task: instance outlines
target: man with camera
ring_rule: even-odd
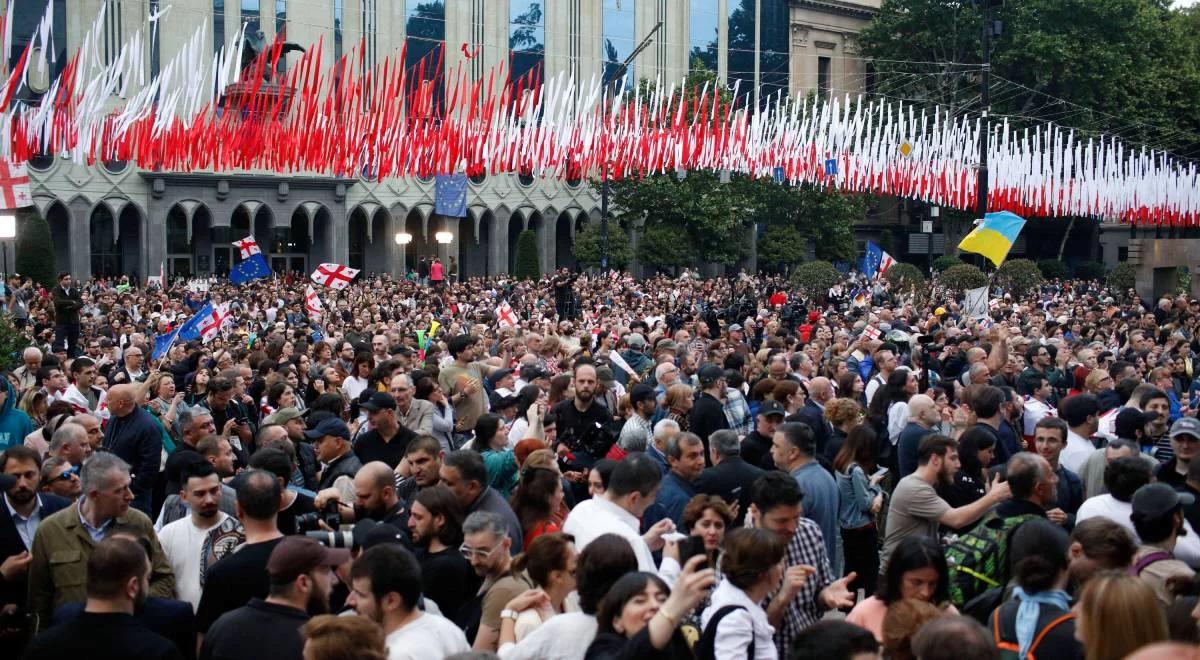
[[[379,461],[374,461],[362,467],[353,478],[354,506],[349,508],[342,500],[342,491],[335,486],[319,492],[315,500],[316,508],[323,513],[322,520],[332,532],[337,526],[330,524],[337,515],[336,522],[340,525],[369,519],[379,523],[386,523],[405,531],[408,527],[409,510],[397,494],[394,473],[388,465]]]

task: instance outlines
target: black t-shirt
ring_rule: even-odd
[[[139,660],[182,660],[183,656],[177,647],[164,637],[154,632],[129,613],[90,613],[84,612],[75,620],[50,628],[29,643],[22,658],[29,660],[73,660],[84,658],[99,660],[135,658]],[[7,657],[14,657],[19,648],[7,647],[5,651]]]
[[[242,545],[234,553],[219,560],[209,568],[206,576],[202,576],[203,593],[196,614],[197,631],[205,633],[221,615],[245,605],[253,598],[267,598],[269,587],[269,577],[266,568],[270,554],[283,537],[264,542]]]
[[[285,535],[294,535],[299,533],[296,523],[296,517],[317,511],[316,510],[314,500],[311,496],[306,495],[302,493],[296,493],[296,499],[286,509],[280,510],[277,516],[277,526],[281,533]]]
[[[203,660],[218,660],[226,658],[302,658],[304,643],[299,630],[309,620],[309,615],[305,612],[292,607],[271,603],[255,598],[246,605],[223,615],[213,624],[204,638],[199,658]]]
[[[396,434],[390,440],[385,441],[377,429],[373,429],[359,436],[354,445],[353,450],[355,454],[364,465],[373,461],[381,461],[394,469],[404,457],[410,441],[417,436],[414,432],[400,425]]]
[[[467,559],[463,557],[457,548],[449,548],[437,553],[431,553],[425,548],[419,548],[416,554],[422,569],[422,592],[428,598],[436,602],[443,616],[457,622],[457,617],[464,605],[474,598],[481,582]]]
[[[560,401],[553,409],[557,417],[558,440],[567,446],[570,451],[575,454],[574,465],[575,469],[588,468],[597,460],[604,457],[616,439],[608,429],[610,414],[607,408],[597,400],[593,400],[588,409],[581,412],[577,408],[573,399]]]
[[[774,464],[770,452],[773,439],[761,434],[756,430],[746,435],[741,444],[741,456],[749,464],[766,469],[774,469]]]

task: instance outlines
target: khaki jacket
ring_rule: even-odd
[[[29,611],[37,617],[36,626],[38,631],[46,629],[56,608],[66,603],[86,601],[87,563],[95,544],[80,520],[77,502],[40,521],[34,538],[29,575]],[[131,508],[126,513],[116,518],[112,525],[136,529],[141,536],[149,540],[153,549],[149,596],[174,599],[175,578],[156,535],[151,521],[145,514]]]

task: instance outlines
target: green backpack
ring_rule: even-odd
[[[1038,517],[1034,514],[1025,514],[1009,517],[999,517],[992,511],[969,532],[961,536],[947,547],[946,556],[949,572],[949,593],[951,602],[960,609],[969,601],[990,588],[1001,587],[1009,580],[1009,570],[1007,554],[1010,536],[1017,527],[1026,521]]]

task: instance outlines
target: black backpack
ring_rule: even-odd
[[[717,610],[710,619],[694,649],[696,660],[717,660],[715,656],[715,638],[720,621],[729,614],[738,610],[744,610],[745,607],[737,605],[727,605]],[[755,655],[755,643],[752,635],[747,651],[747,658],[753,659]]]

